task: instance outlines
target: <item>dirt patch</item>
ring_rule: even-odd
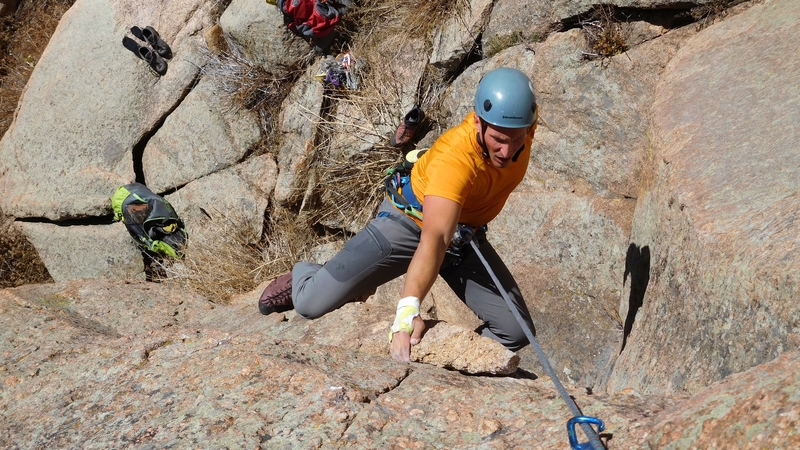
[[[35,248],[13,224],[13,218],[0,214],[0,288],[6,288],[35,283],[54,282],[40,258]]]

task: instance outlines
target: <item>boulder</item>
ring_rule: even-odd
[[[786,0],[768,1],[704,29],[686,43],[668,65],[660,81],[652,112],[653,170],[646,175],[647,184],[638,199],[630,241],[639,253],[646,254],[638,279],[627,279],[627,289],[638,288],[638,297],[623,294],[620,314],[632,321],[627,342],[612,372],[608,386],[612,393],[628,387],[644,393],[694,393],[716,381],[765,362],[800,346],[800,313],[796,305],[800,283],[800,259],[796,257],[798,237],[800,158],[796,123],[800,120],[800,98],[792,88],[800,75],[794,50],[800,42],[795,24],[800,17],[800,4]]]
[[[315,138],[323,100],[323,86],[314,76],[318,68],[311,67],[305,73],[294,85],[284,101],[278,120],[278,128],[280,135],[280,148],[275,150],[279,171],[275,192],[275,200],[280,204],[294,203],[303,198],[305,194],[309,174],[308,166],[315,151]]]
[[[142,156],[142,166],[144,181],[153,192],[173,190],[194,180],[229,167],[242,160],[248,151],[261,137],[260,126],[254,113],[230,104],[215,91],[213,82],[204,78],[192,90],[147,143]]]
[[[71,226],[60,226],[55,224],[17,221],[16,225],[34,246],[52,278],[55,282],[83,279],[99,278],[124,279],[145,279],[144,266],[140,250],[123,224]]]
[[[436,30],[433,37],[433,48],[429,63],[446,73],[452,73],[457,69],[478,43],[480,36],[492,10],[492,0],[470,0],[467,8],[459,5],[443,25]]]
[[[506,48],[523,42],[544,40],[551,28],[557,20],[555,16],[555,2],[544,0],[536,0],[522,3],[514,0],[495,0],[487,25],[481,39],[483,49],[485,53],[494,54]]]
[[[15,119],[0,143],[0,209],[15,217],[41,217],[57,220],[105,215],[110,212],[109,197],[118,186],[135,180],[133,150],[182,99],[185,91],[193,82],[204,57],[195,50],[202,38],[196,32],[210,23],[209,2],[171,0],[155,3],[137,3],[127,0],[79,0],[63,17],[33,72],[21,98]],[[169,69],[163,77],[156,75],[145,62],[123,47],[123,37],[134,39],[128,29],[133,26],[153,25],[172,48],[173,58],[168,61]],[[77,46],[75,36],[81,36]]]
[[[260,0],[233,0],[219,19],[219,24],[224,31],[229,43],[235,46],[245,58],[262,67],[268,71],[276,74],[285,72],[289,66],[297,64],[311,49],[308,43],[293,34],[284,24],[283,15],[277,7]]]
[[[238,235],[247,236],[254,243],[260,239],[266,210],[277,178],[277,167],[271,154],[265,154],[248,160],[235,166],[193,181],[174,193],[165,197],[172,205],[184,221],[191,240],[201,242],[205,239],[212,238],[208,233],[219,233],[225,229]]]

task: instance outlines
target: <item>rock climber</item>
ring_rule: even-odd
[[[459,125],[447,130],[414,164],[409,174],[400,172],[392,175],[387,197],[383,202],[377,215],[364,229],[347,241],[343,249],[324,265],[307,262],[296,262],[292,271],[277,278],[265,289],[258,302],[262,315],[294,308],[301,317],[314,319],[338,308],[402,274],[406,276],[391,331],[390,353],[396,361],[410,361],[411,346],[422,340],[425,324],[419,315],[421,301],[430,290],[438,273],[457,295],[484,322],[475,332],[499,342],[512,351],[517,351],[530,342],[475,252],[470,248],[469,239],[475,239],[483,255],[525,321],[532,330],[532,320],[515,280],[486,237],[486,224],[499,214],[510,194],[523,179],[528,165],[537,119],[537,105],[531,81],[522,71],[511,68],[499,68],[486,73],[479,82],[474,98],[474,108]]]

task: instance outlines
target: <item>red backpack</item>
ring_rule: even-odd
[[[335,26],[341,19],[342,14],[339,3],[329,0],[277,0],[277,5],[283,13],[285,23],[296,35],[311,38],[321,38],[330,34],[333,30]]]

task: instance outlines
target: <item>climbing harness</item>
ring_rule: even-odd
[[[410,151],[402,163],[387,170],[387,176],[384,181],[388,199],[399,209],[409,216],[422,220],[423,216],[422,211],[423,207],[412,190],[410,177],[411,169],[418,158],[428,149]],[[469,248],[469,244],[475,237],[477,233],[485,233],[487,226],[474,227],[464,224],[458,224],[451,242],[446,251],[447,263],[452,266],[457,266],[463,261]],[[378,217],[392,217],[387,214],[382,215]]]
[[[409,216],[422,220],[422,207],[411,187],[410,174],[414,164],[428,149],[410,151],[400,164],[387,170],[387,176],[384,181],[387,196],[393,205]],[[452,240],[446,251],[447,262],[451,266],[457,266],[462,262],[469,250],[469,243],[480,233],[486,234],[487,226],[474,227],[464,224],[457,224]],[[379,215],[379,217],[392,217],[387,214],[385,216]]]
[[[520,325],[542,364],[553,382],[562,398],[569,408],[574,417],[568,421],[567,427],[569,434],[570,444],[573,450],[604,450],[605,448],[591,424],[597,425],[600,432],[604,430],[604,424],[600,419],[584,416],[567,392],[548,360],[529,327],[512,301],[488,263],[480,251],[476,240],[471,240],[470,244],[484,266]],[[582,444],[578,444],[574,431],[574,423],[579,423],[585,434],[589,438],[589,442]]]
[[[416,197],[411,186],[411,169],[420,155],[424,154],[425,150],[411,152],[404,158],[403,162],[386,170],[387,177],[384,180],[384,188],[387,193],[387,197],[395,206],[406,214],[419,220],[423,219],[422,210],[422,206]]]

